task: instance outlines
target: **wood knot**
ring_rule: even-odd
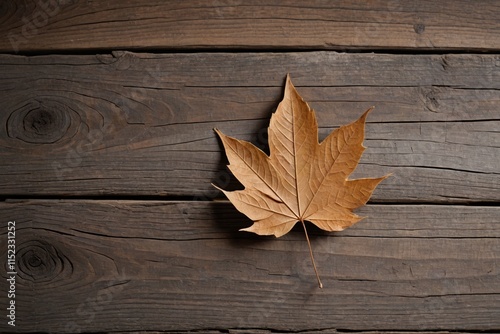
[[[64,137],[71,123],[71,118],[66,111],[66,107],[55,101],[29,101],[28,103],[13,111],[9,118],[7,126],[7,132],[9,137],[19,139],[28,143],[43,143],[47,144],[54,143]]]
[[[432,87],[428,88],[424,88],[422,89],[422,93],[424,104],[426,108],[426,109],[432,112],[439,112],[440,107],[441,105],[440,100],[441,88],[437,87]]]
[[[38,136],[45,136],[49,135],[55,131],[56,127],[56,119],[55,114],[51,112],[43,109],[39,109],[30,111],[24,118],[24,129],[37,135]]]
[[[413,28],[414,28],[415,33],[420,34],[422,34],[425,30],[425,25],[423,24],[414,24]]]
[[[33,240],[20,245],[17,252],[17,261],[18,275],[23,279],[38,283],[46,282],[50,282],[62,273],[65,267],[70,267],[67,262],[68,260],[64,257],[60,256],[55,247],[43,241]]]

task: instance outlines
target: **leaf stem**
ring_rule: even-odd
[[[305,234],[306,238],[309,248],[310,255],[315,273],[316,275],[319,287],[319,288],[323,288],[323,285],[320,279],[319,275],[314,258],[310,241],[308,235],[305,223],[302,219],[301,221]]]

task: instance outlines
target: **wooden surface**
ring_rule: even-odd
[[[495,329],[500,327],[499,281],[500,239],[499,208],[435,205],[370,205],[358,211],[368,219],[343,232],[332,234],[312,229],[312,242],[325,289],[319,290],[312,269],[303,232],[298,228],[282,238],[259,237],[236,231],[250,223],[227,202],[139,201],[26,200],[5,202],[0,207],[0,218],[5,221],[17,216],[19,278],[19,327],[26,331],[66,331],[71,328],[93,331],[157,330],[233,328],[271,328],[275,330],[346,328],[354,330],[427,329]]]
[[[500,8],[496,0],[443,0],[438,2],[430,0],[416,2],[409,0],[336,1],[332,3],[324,1],[250,1],[234,0],[196,1],[172,1],[150,0],[141,1],[119,0],[104,1],[98,0],[48,0],[44,1],[3,1],[0,8],[0,52],[48,52],[56,50],[139,49],[249,49],[279,48],[284,49],[354,49],[481,50],[500,50],[499,22]]]
[[[494,1],[341,1],[337,2],[181,1],[133,1],[30,0],[0,2],[0,265],[7,267],[7,222],[16,220],[16,327],[7,326],[6,311],[0,312],[0,332],[107,333],[147,332],[232,334],[309,333],[470,333],[500,331],[500,69],[499,5]],[[326,233],[310,226],[311,241],[325,289],[318,290],[303,232],[297,228],[283,238],[263,237],[237,231],[251,224],[210,183],[229,189],[241,187],[225,168],[227,162],[212,128],[251,142],[266,150],[268,122],[282,96],[286,73],[317,114],[321,138],[340,125],[356,120],[368,107],[375,106],[367,121],[365,151],[354,177],[394,174],[377,188],[369,204],[356,212],[368,218],[341,233]],[[0,306],[4,311],[9,302],[6,270],[0,270]]]
[[[0,186],[1,193],[18,196],[41,195],[158,195],[215,197],[211,182],[224,183],[229,178],[220,146],[213,131],[214,126],[229,134],[265,146],[269,117],[281,98],[286,71],[290,72],[299,91],[317,112],[322,136],[338,125],[353,121],[373,104],[377,107],[368,119],[366,144],[367,148],[357,175],[383,175],[391,171],[395,175],[381,184],[372,198],[377,201],[459,202],[481,202],[496,201],[500,192],[499,149],[500,71],[496,70],[500,60],[497,55],[475,55],[419,56],[403,55],[343,54],[328,52],[276,54],[255,53],[243,57],[238,54],[147,54],[117,53],[113,56],[51,56],[35,57],[3,56],[0,71],[6,74],[1,83],[0,100],[6,101],[0,120],[6,130],[0,134],[1,155],[0,172],[6,179]]]

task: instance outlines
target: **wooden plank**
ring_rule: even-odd
[[[500,51],[500,38],[498,34],[500,9],[494,0],[480,0],[472,2],[466,0],[420,1],[416,3],[410,0],[397,1],[379,0],[366,2],[338,1],[333,3],[321,1],[266,1],[217,0],[209,3],[202,1],[173,1],[149,0],[138,3],[133,1],[58,1],[52,0],[42,1],[31,0],[3,2],[2,7],[2,22],[0,26],[0,52],[21,52],[98,49],[213,49],[220,48],[243,49],[318,49],[341,50],[350,49],[489,50]]]
[[[122,53],[100,56],[48,56],[34,57],[0,56],[0,100],[4,102],[0,120],[0,194],[5,197],[18,196],[174,195],[210,199],[222,195],[211,186],[212,181],[223,187],[234,183],[226,169],[222,149],[213,131],[214,126],[229,134],[265,147],[269,117],[281,98],[285,73],[289,71],[300,92],[317,112],[321,139],[335,127],[353,121],[372,104],[377,107],[368,120],[366,145],[368,149],[363,157],[356,176],[378,176],[391,172],[395,175],[381,184],[372,198],[377,201],[496,201],[500,200],[499,147],[500,72],[496,70],[500,57],[487,55],[408,56],[314,52],[282,54],[169,54],[157,55]]]
[[[311,239],[324,286],[324,290],[318,290],[302,231],[296,228],[282,238],[262,237],[237,231],[251,223],[226,202],[100,201],[77,201],[33,200],[0,202],[0,222],[16,221],[17,278],[16,282],[17,328],[23,332],[92,332],[148,330],[189,330],[247,328],[286,331],[302,331],[318,329],[369,330],[500,330],[500,312],[500,207],[413,205],[369,205],[358,212],[368,218],[344,232],[329,234],[310,227]],[[4,267],[6,247],[1,246],[0,260]],[[5,274],[3,270],[0,289],[6,291]],[[0,237],[4,246],[7,230],[2,228]],[[0,294],[0,303],[6,306],[7,294]],[[7,330],[6,322],[0,322],[0,330]]]

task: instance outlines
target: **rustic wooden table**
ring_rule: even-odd
[[[0,2],[0,264],[0,332],[114,332],[147,331],[186,333],[320,333],[380,331],[500,331],[500,7],[497,1],[266,1],[168,1],[30,0]],[[298,229],[281,238],[261,237],[237,230],[252,224],[211,186],[238,187],[228,170],[222,148],[212,128],[265,147],[268,122],[281,97],[287,72],[317,114],[321,138],[336,127],[354,120],[370,106],[377,107],[368,118],[364,155],[354,177],[395,174],[378,187],[368,205],[357,212],[369,218],[338,234],[311,229],[311,240],[325,288],[318,290],[302,231]],[[15,301],[14,324],[10,304]],[[15,220],[15,238],[9,231]]]

